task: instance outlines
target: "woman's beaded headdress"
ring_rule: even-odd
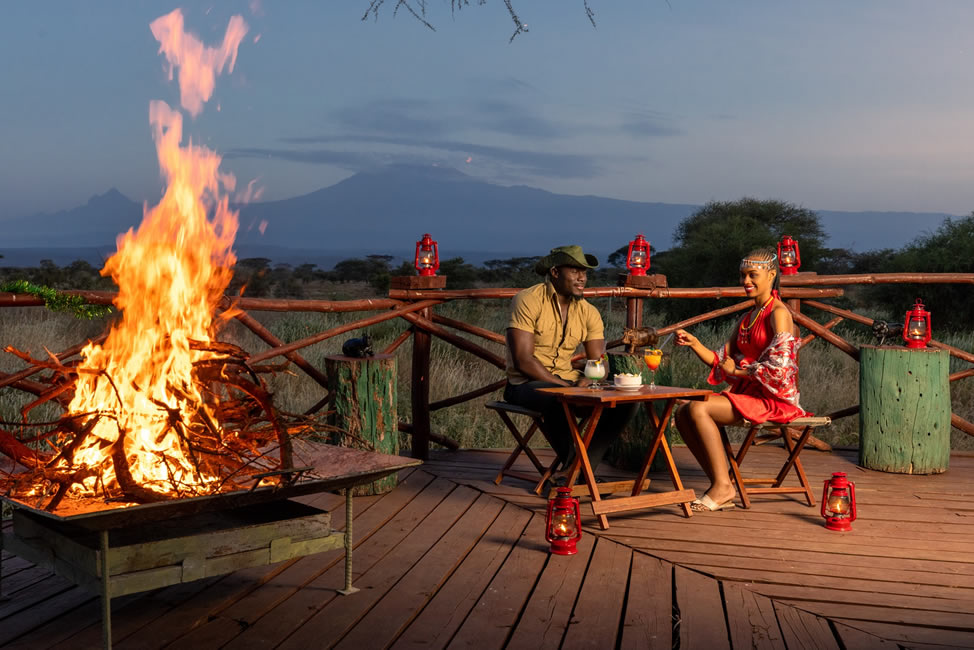
[[[777,261],[777,254],[773,254],[769,259],[756,259],[744,258],[741,260],[740,269],[742,270],[746,268],[753,268],[765,270],[769,270],[774,267]]]

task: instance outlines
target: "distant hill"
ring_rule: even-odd
[[[638,231],[644,234],[658,251],[670,248],[676,224],[700,207],[696,205],[636,202],[599,197],[556,194],[525,186],[501,186],[478,180],[448,167],[392,166],[378,171],[358,173],[336,184],[305,195],[283,200],[239,206],[241,214],[237,246],[239,257],[268,257],[276,262],[313,263],[328,269],[335,261],[369,253],[392,254],[398,259],[410,259],[415,241],[428,231],[439,243],[442,258],[459,256],[476,265],[491,258],[541,254],[556,245],[575,242],[603,257],[629,241]],[[90,199],[85,205],[52,214],[40,214],[0,221],[7,233],[0,245],[1,266],[16,266],[15,259],[39,256],[59,262],[77,251],[94,264],[114,249],[115,236],[142,221],[142,206],[113,189]],[[818,211],[831,245],[861,251],[888,247],[897,249],[924,232],[933,231],[949,215],[941,213],[910,213]],[[258,226],[266,221],[264,235]]]

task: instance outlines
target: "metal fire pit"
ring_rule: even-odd
[[[361,485],[422,462],[413,459],[327,445],[301,445],[300,459],[314,468],[289,484],[150,504],[124,506],[105,504],[75,514],[51,513],[20,500],[4,499],[14,505],[13,530],[0,536],[0,549],[7,550],[101,595],[104,646],[111,648],[110,598],[214,576],[249,567],[262,566],[345,546],[345,588],[339,591],[344,594],[356,592],[351,583],[352,555],[352,490],[346,489],[346,531],[333,532],[330,513],[289,499],[293,497]]]

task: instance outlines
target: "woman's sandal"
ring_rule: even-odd
[[[704,511],[712,511],[730,509],[736,507],[732,500],[719,504],[706,494],[702,498],[693,500],[690,505],[691,510],[699,512]]]

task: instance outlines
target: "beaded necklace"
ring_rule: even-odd
[[[750,332],[753,327],[763,312],[774,300],[774,295],[772,295],[760,308],[751,320],[750,324],[744,326],[747,319],[746,317],[742,320],[739,326],[739,339],[740,343],[747,343],[750,339]],[[749,314],[750,315],[754,311],[753,306]]]

